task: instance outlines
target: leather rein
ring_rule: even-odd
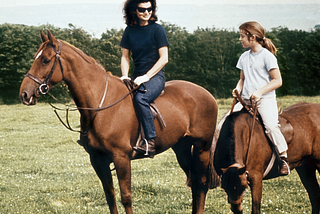
[[[134,92],[139,86],[135,85],[131,90],[121,98],[113,103],[103,107],[102,106],[104,102],[106,96],[108,85],[108,75],[106,75],[106,84],[103,96],[98,108],[77,107],[71,108],[68,105],[64,104],[66,107],[65,109],[58,108],[53,105],[54,104],[48,103],[52,106],[51,107],[55,109],[54,111],[59,120],[68,130],[86,135],[91,127],[96,116],[99,111],[107,109],[117,104],[123,100],[128,96]],[[49,93],[50,88],[48,84],[52,76],[58,62],[59,62],[62,74],[63,77],[64,75],[63,70],[63,66],[61,62],[61,55],[62,43],[59,39],[59,47],[57,51],[55,48],[48,44],[47,46],[49,47],[56,53],[55,60],[54,64],[45,80],[43,81],[28,72],[25,76],[28,77],[40,85],[37,89],[35,93],[35,96],[39,97],[48,93],[52,98],[59,102],[54,96]],[[74,130],[71,126],[69,122],[69,111],[75,111],[77,110],[83,110],[96,111],[96,112],[90,124],[85,132],[76,130]],[[64,110],[66,111],[66,122],[63,121],[60,116],[57,112],[57,110],[63,111]]]
[[[250,135],[249,133],[248,150],[246,156],[246,161],[245,167],[247,164],[247,157],[249,152],[250,144],[254,130],[255,120],[257,120],[260,124],[260,122],[257,116],[258,113],[256,104],[253,99],[250,99],[251,105],[252,106],[248,106],[244,100],[242,98],[238,90],[235,90],[236,97],[234,98],[232,106],[229,115],[231,115],[235,106],[237,102],[240,102],[245,109],[247,110],[250,115],[252,115],[251,127],[249,131]],[[233,199],[228,198],[229,202],[233,203],[234,204],[240,204],[242,203],[242,199],[241,197],[236,200],[231,200]],[[240,164],[239,163],[235,163],[226,168],[226,170],[232,167],[236,167]],[[246,176],[247,178],[249,173],[247,170],[246,172]]]

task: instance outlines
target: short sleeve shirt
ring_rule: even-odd
[[[166,33],[164,27],[156,23],[151,23],[146,26],[127,26],[123,34],[122,41],[121,39],[120,46],[127,49],[129,49],[132,53],[135,68],[133,76],[138,76],[143,75],[149,71],[159,59],[159,48],[170,45],[169,44]]]
[[[267,49],[263,48],[258,54],[254,54],[249,50],[243,53],[240,57],[236,66],[237,68],[241,69],[244,73],[244,84],[242,92],[242,97],[245,99],[249,99],[252,93],[268,84],[272,80],[269,73],[270,69],[279,68],[276,57]],[[262,98],[275,97],[275,90],[272,91],[262,95]]]

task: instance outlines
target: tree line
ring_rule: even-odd
[[[226,98],[231,96],[231,91],[238,81],[240,72],[235,66],[240,55],[245,51],[238,40],[239,32],[213,28],[199,28],[190,34],[186,29],[173,24],[161,22],[166,30],[169,42],[169,62],[166,66],[165,72],[167,81],[175,79],[187,80],[202,86],[212,93],[217,98]],[[40,45],[39,31],[49,29],[57,38],[65,41],[77,47],[87,54],[95,59],[109,71],[116,75],[121,76],[120,66],[121,50],[119,44],[124,30],[111,29],[102,34],[100,38],[95,38],[86,31],[71,24],[66,28],[60,28],[49,24],[38,26],[30,26],[14,24],[1,24],[0,29],[0,104],[19,103],[18,95],[20,83],[30,68],[37,50]],[[298,95],[311,96],[320,94],[320,29],[308,31],[290,30],[284,27],[277,27],[267,32],[266,36],[272,40],[278,49],[277,57],[283,80],[283,86],[277,90],[277,96],[292,95]],[[69,99],[67,87],[63,84],[59,84],[51,91],[62,98]]]

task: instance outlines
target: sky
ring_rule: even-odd
[[[240,24],[246,21],[258,21],[268,30],[275,27],[288,27],[289,29],[310,30],[320,23],[320,0],[157,0],[157,4],[158,8],[157,13],[160,20],[186,28],[190,33],[198,28],[209,28],[214,27],[218,29],[226,29],[230,30],[237,29]],[[52,1],[34,0],[0,0],[0,24],[5,23],[31,25],[38,26],[44,24],[52,24],[56,27],[64,28],[68,28],[69,23],[82,28],[89,33],[98,37],[108,29],[114,28],[118,29],[127,27],[124,22],[122,9],[125,0],[56,0]],[[61,8],[62,3],[67,5]],[[265,8],[262,4],[268,4]],[[48,8],[46,5],[52,5]]]
[[[158,0],[157,3],[158,5],[165,4],[195,4],[199,5],[206,4],[320,4],[320,0],[264,0]],[[73,3],[77,4],[82,3],[113,3],[119,2],[119,4],[123,4],[124,0],[93,0],[87,1],[89,0],[56,0],[52,1],[34,0],[0,0],[0,7],[13,6],[32,5],[55,4],[60,4]]]

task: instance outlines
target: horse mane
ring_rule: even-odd
[[[83,51],[71,44],[65,41],[62,41],[66,44],[74,51],[80,56],[87,62],[91,64],[93,64],[97,66],[99,68],[106,72],[106,69],[98,62],[93,58],[84,53]]]
[[[228,155],[227,158],[229,160],[224,160],[224,166],[225,164],[228,165],[224,167],[227,167],[231,165],[231,164],[235,163],[234,153],[235,151],[235,142],[234,127],[236,118],[239,116],[240,112],[235,112],[230,115],[227,116],[224,123],[223,124],[220,133],[218,141],[221,139],[223,142],[224,149],[227,150]]]

